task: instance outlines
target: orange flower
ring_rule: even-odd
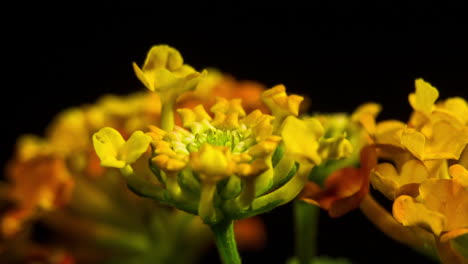
[[[361,163],[361,168],[346,167],[336,171],[327,178],[323,189],[317,184],[312,182],[308,182],[300,196],[300,198],[306,202],[317,205],[326,210],[328,210],[329,215],[332,217],[339,217],[358,207],[360,203],[369,190],[369,175],[371,171],[377,164],[377,155],[373,146],[366,146],[361,151],[360,157]]]
[[[10,196],[17,204],[16,208],[7,212],[2,221],[2,230],[5,235],[12,235],[18,231],[21,226],[21,223],[34,215],[37,209],[49,210],[60,207],[67,203],[70,198],[73,185],[73,181],[66,168],[64,160],[53,156],[40,156],[24,161],[14,160],[7,166],[7,175],[12,185],[10,191]]]

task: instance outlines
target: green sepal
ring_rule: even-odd
[[[194,195],[199,196],[200,194],[201,185],[199,179],[194,174],[191,169],[187,168],[186,168],[179,172],[179,173],[177,177],[178,183],[184,191],[188,191],[189,193]]]
[[[221,199],[226,200],[230,200],[235,198],[238,197],[242,190],[242,182],[240,178],[235,176],[231,176],[217,184],[218,192],[219,194]]]
[[[464,235],[459,236],[454,239],[451,240],[451,244],[452,246],[459,254],[468,259],[468,234],[464,234]]]
[[[150,170],[157,179],[161,184],[165,185],[166,183],[165,179],[162,177],[161,172],[161,171],[158,166],[154,164],[151,160],[150,158],[148,161]]]
[[[275,150],[272,157],[272,166],[275,167],[281,159],[282,159],[285,152],[285,149],[283,144],[279,144]]]
[[[282,198],[281,200],[276,200],[269,203],[261,207],[254,210],[247,210],[237,211],[232,213],[228,215],[231,219],[241,219],[250,217],[264,213],[268,212],[272,210],[283,203],[283,202]]]
[[[299,163],[298,162],[294,162],[293,166],[291,168],[286,176],[287,177],[282,178],[277,182],[275,182],[271,189],[275,189],[279,188],[289,181],[295,175],[298,169],[299,165]]]

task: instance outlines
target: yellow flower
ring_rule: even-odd
[[[95,150],[101,161],[101,165],[107,167],[123,168],[127,165],[134,163],[147,149],[151,141],[151,137],[138,130],[132,134],[128,141],[125,141],[118,131],[109,127],[105,127],[93,135],[93,142]]]
[[[167,131],[172,131],[174,124],[174,117],[173,108],[178,97],[183,93],[194,89],[201,79],[207,75],[206,70],[201,73],[196,71],[190,66],[183,63],[183,59],[179,52],[175,49],[166,45],[159,45],[151,47],[142,69],[140,69],[134,62],[133,65],[136,75],[145,86],[152,91],[158,92],[160,96],[162,104],[161,115],[161,127]]]
[[[152,91],[160,92],[163,98],[172,98],[177,96],[184,92],[194,88],[200,78],[201,74],[193,69],[192,67],[183,63],[183,59],[178,50],[166,45],[159,45],[151,47],[141,70],[136,63],[133,63],[133,67],[137,76],[146,87]]]
[[[298,116],[299,112],[300,104],[305,99],[301,96],[293,94],[288,96],[284,85],[277,85],[267,90],[262,94],[262,98],[264,102],[269,108],[275,118],[274,123],[274,127],[277,128],[279,127],[285,118],[291,115],[294,116]]]
[[[194,171],[199,173],[202,181],[207,182],[214,183],[219,181],[230,176],[234,171],[234,164],[232,160],[230,151],[227,147],[221,146],[215,146],[205,143],[200,147],[199,151],[191,153],[190,162],[191,167]]]
[[[360,106],[355,110],[351,116],[351,121],[354,122],[358,122],[363,126],[366,131],[372,135],[375,133],[376,127],[375,121],[376,117],[381,110],[381,106],[379,104],[375,103],[367,103]]]
[[[405,226],[417,226],[428,229],[443,241],[450,239],[463,234],[468,233],[468,189],[464,188],[457,180],[439,179],[430,179],[420,184],[419,191],[419,196],[415,198],[405,195],[398,197],[395,201],[393,207],[393,214],[396,219]]]
[[[375,188],[384,194],[388,199],[393,200],[397,198],[401,194],[400,192],[403,187],[412,188],[417,187],[418,184],[430,178],[429,172],[422,161],[412,159],[405,162],[398,172],[395,166],[389,163],[381,163],[376,166],[372,172],[371,177],[371,182],[374,188]],[[407,189],[406,191],[411,191]]]
[[[324,135],[324,130],[319,121],[315,118],[310,118],[306,120],[302,120],[290,115],[284,121],[280,129],[282,138],[285,145],[286,155],[290,155],[299,161],[310,164],[321,164],[322,158],[318,152],[320,146],[319,139]]]
[[[71,108],[59,114],[48,128],[47,133],[50,142],[57,154],[64,155],[64,156],[86,150],[90,144],[89,135],[85,115],[83,110],[79,108]]]
[[[460,124],[452,123],[446,120],[441,119],[433,122],[430,134],[418,131],[412,128],[405,128],[402,132],[401,139],[401,143],[405,148],[419,159],[421,160],[436,159],[458,159],[462,152],[468,142],[468,128],[463,126]]]
[[[34,158],[38,156],[46,156],[50,155],[54,153],[54,149],[52,145],[47,140],[34,135],[23,135],[17,140],[16,155],[19,161],[26,161]]]
[[[286,116],[279,129],[279,133],[283,139],[287,153],[300,162],[315,165],[321,164],[323,160],[337,160],[350,156],[353,151],[353,146],[348,139],[347,131],[351,133],[354,141],[359,141],[360,145],[362,140],[360,137],[361,131],[356,126],[357,116],[368,115],[363,113],[354,115],[355,118],[350,118],[343,114],[328,114],[317,115],[313,117],[308,117],[298,118],[293,115]],[[358,133],[357,137],[354,133]],[[362,110],[364,113],[366,110]]]

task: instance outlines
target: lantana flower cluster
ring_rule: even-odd
[[[0,259],[8,263],[29,263],[34,261],[43,263],[171,263],[176,262],[195,263],[210,243],[209,231],[198,218],[191,215],[137,196],[126,188],[125,182],[115,170],[103,166],[93,147],[92,135],[104,126],[111,126],[127,139],[135,130],[146,129],[148,125],[160,123],[161,117],[161,101],[159,93],[147,92],[136,92],[129,95],[103,95],[97,102],[67,109],[58,114],[47,128],[44,136],[30,134],[21,136],[17,142],[13,158],[7,163],[5,175],[8,181],[0,184],[2,211],[0,217]],[[210,107],[215,103],[215,99],[207,94],[222,95],[226,98],[245,98],[245,109],[266,107],[258,103],[265,87],[259,83],[251,81],[239,81],[230,76],[215,70],[210,70],[210,74],[199,85],[198,90],[185,93],[176,103],[176,107],[189,107],[194,104]],[[250,218],[236,223],[236,236],[241,248],[249,249],[263,247],[266,232],[260,219]],[[142,177],[158,185],[148,166],[147,160],[142,158],[132,164]],[[37,241],[37,225],[48,241]],[[125,156],[127,152],[122,150],[118,155]],[[180,248],[186,248],[181,254]],[[126,156],[125,160],[133,158]]]
[[[213,238],[223,263],[242,263],[236,247],[261,247],[265,242],[265,232],[259,215],[291,202],[294,206],[296,251],[288,263],[348,263],[314,256],[318,208],[326,210],[330,217],[339,217],[359,208],[376,227],[389,237],[443,263],[468,263],[468,104],[461,96],[439,100],[439,91],[423,79],[415,80],[415,91],[407,98],[413,110],[408,121],[390,120],[378,121],[381,105],[374,102],[363,103],[351,113],[307,113],[308,100],[304,96],[288,93],[283,84],[268,88],[256,82],[236,80],[232,77],[210,68],[199,71],[185,63],[179,51],[167,45],[156,45],[150,49],[142,66],[133,62],[134,74],[148,90],[125,96],[105,95],[96,103],[68,109],[57,116],[43,136],[25,135],[18,140],[14,157],[7,164],[6,176],[9,182],[0,185],[2,212],[0,219],[0,259],[15,263],[41,262],[66,264],[75,263],[195,263]],[[55,238],[45,243],[36,241],[33,233],[39,224]]]
[[[466,256],[466,248],[461,251],[463,241],[468,233],[468,166],[468,151],[466,147],[468,140],[468,105],[463,98],[455,97],[437,101],[439,94],[437,89],[421,79],[415,81],[416,91],[409,95],[409,102],[414,111],[407,123],[391,120],[379,122],[369,131],[373,143],[378,150],[379,157],[382,161],[372,170],[371,177],[372,186],[393,202],[392,212],[395,219],[405,227],[418,227],[433,235],[435,241],[426,242],[435,244],[443,261],[450,263],[461,263]]]
[[[142,69],[134,65],[138,77],[147,88],[160,94],[162,105],[162,115],[160,125],[149,126],[148,132],[135,131],[127,141],[114,129],[108,127],[102,129],[93,136],[94,145],[102,165],[119,168],[126,178],[132,190],[142,195],[153,197],[161,202],[200,216],[208,225],[214,225],[224,220],[240,219],[266,212],[295,198],[302,189],[312,168],[329,159],[339,159],[349,156],[352,151],[352,144],[342,135],[325,139],[323,126],[316,117],[299,118],[299,109],[304,97],[297,95],[287,95],[284,85],[278,85],[262,93],[262,100],[270,112],[265,114],[259,109],[246,113],[240,99],[217,98],[216,103],[207,111],[204,106],[198,105],[192,108],[178,108],[177,112],[181,118],[181,126],[175,125],[173,107],[178,97],[195,88],[205,78],[206,70],[200,73],[183,63],[181,55],[173,48],[166,46],[155,46],[150,51]],[[149,166],[157,178],[159,185],[149,186],[141,183],[132,166],[135,161],[146,152],[148,145],[152,145]]]

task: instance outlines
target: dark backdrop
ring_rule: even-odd
[[[166,43],[179,49],[187,62],[197,69],[214,66],[241,79],[257,80],[270,86],[283,82],[291,92],[306,94],[311,98],[311,111],[351,111],[362,102],[377,101],[383,105],[382,118],[394,118],[406,120],[410,111],[406,95],[414,90],[414,78],[422,77],[439,89],[441,98],[458,95],[468,98],[468,81],[466,4],[462,1],[445,2],[437,5],[428,5],[421,1],[399,5],[387,1],[366,5],[354,2],[313,1],[310,7],[288,4],[215,4],[208,6],[195,3],[160,3],[154,1],[125,3],[106,2],[85,6],[76,4],[19,4],[14,8],[3,8],[10,17],[4,18],[2,43],[7,47],[3,50],[2,121],[3,141],[1,155],[2,165],[11,153],[15,138],[22,133],[42,133],[46,125],[57,112],[69,106],[92,102],[100,95],[107,93],[123,94],[144,89],[133,74],[131,62],[143,63],[147,50],[154,44]],[[356,263],[411,263],[428,261],[404,247],[392,242],[381,234],[357,211],[334,221],[323,214],[321,218],[319,254],[348,257]],[[272,263],[281,263],[292,254],[293,237],[289,206],[284,206],[265,216],[269,230],[269,243],[265,251],[243,254],[246,264],[268,259]],[[207,256],[204,263],[217,261],[214,252]]]

